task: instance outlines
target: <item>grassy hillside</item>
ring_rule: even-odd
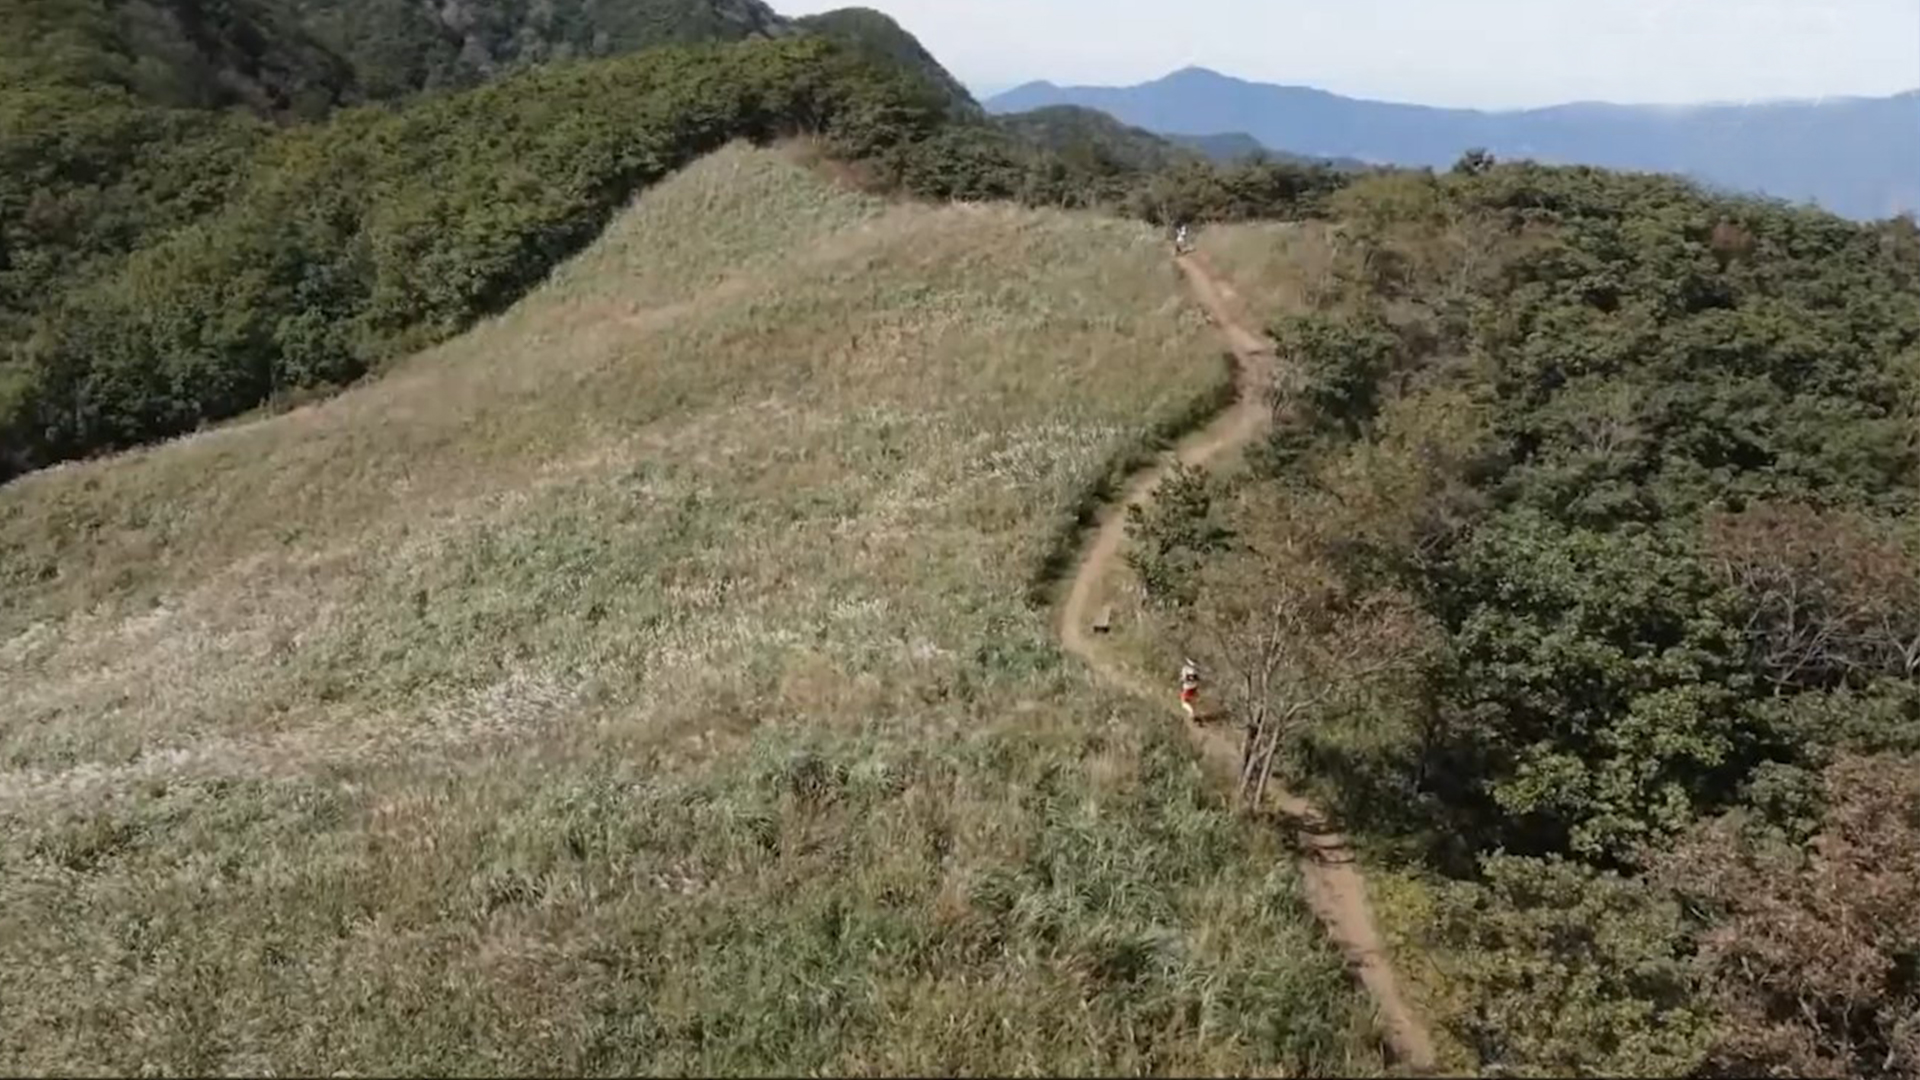
[[[790,24],[758,6],[696,0],[579,9],[489,7],[489,30],[452,7],[433,19],[513,41],[513,57],[468,44],[458,53],[500,76],[483,87],[340,110],[355,95],[392,96],[440,84],[430,74],[379,75],[351,41],[332,53],[307,36],[300,19],[349,18],[381,10],[426,19],[425,9],[370,0],[291,12],[275,0],[102,6],[95,0],[28,0],[0,16],[18,37],[56,42],[58,48],[0,50],[0,483],[44,465],[172,436],[249,411],[331,391],[511,303],[602,228],[612,210],[666,171],[731,139],[810,133],[879,188],[941,199],[1016,199],[1030,205],[1105,206],[1160,222],[1176,204],[1193,217],[1312,212],[1333,181],[1310,170],[1265,165],[1218,171],[1137,131],[1024,131],[993,125],[913,37],[880,13],[852,8]],[[708,42],[587,63],[540,62],[684,39]],[[398,30],[368,33],[417,60],[433,53]],[[560,31],[597,40],[592,49],[549,48]],[[772,35],[783,40],[713,44],[714,40]]]
[[[1290,858],[1221,805],[1175,736],[1062,660],[1025,591],[1087,490],[1158,425],[1176,425],[1226,377],[1202,319],[1182,303],[1156,232],[1114,219],[990,208],[895,206],[840,191],[771,153],[729,149],[660,187],[513,310],[332,401],[109,460],[39,472],[0,491],[0,679],[10,691],[0,738],[0,1059],[10,1071],[545,1072],[1368,1072],[1365,1013],[1301,905]]]
[[[664,172],[731,139],[811,133],[881,187],[936,198],[1017,199],[1031,205],[1108,206],[1153,219],[1171,191],[1198,214],[1309,211],[1326,178],[1274,165],[1216,171],[1139,133],[1016,131],[990,124],[915,41],[883,16],[857,9],[820,16],[784,40],[655,50],[589,63],[521,67],[482,88],[330,113],[324,121],[277,128],[248,113],[156,104],[115,83],[29,72],[0,88],[0,115],[14,120],[0,136],[0,241],[0,481],[51,463],[168,437],[266,405],[334,389],[512,302],[602,227],[612,209]],[[44,11],[73,16],[62,0],[34,0]],[[1155,179],[1177,158],[1181,175]]]
[[[1399,939],[1435,962],[1414,969],[1429,1009],[1451,1032],[1456,1066],[1531,1074],[1913,1076],[1920,1062],[1920,996],[1908,974],[1920,958],[1920,868],[1912,846],[1920,820],[1920,528],[1915,419],[1920,410],[1920,233],[1909,220],[1862,226],[1820,212],[1713,196],[1665,178],[1481,163],[1448,175],[1365,178],[1330,200],[1341,229],[1340,256],[1309,263],[1290,228],[1211,229],[1202,245],[1268,320],[1293,373],[1270,445],[1231,483],[1193,482],[1135,530],[1136,608],[1119,619],[1159,625],[1158,648],[1193,642],[1238,716],[1268,715],[1282,774],[1328,801],[1402,876],[1379,887]],[[1287,646],[1269,653],[1255,647],[1277,626]],[[1320,310],[1298,314],[1301,275]]]

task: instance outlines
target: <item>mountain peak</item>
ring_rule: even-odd
[[[1158,81],[1163,83],[1186,82],[1190,83],[1207,82],[1219,82],[1232,83],[1240,81],[1215,70],[1197,65],[1188,65],[1168,74]]]
[[[982,109],[962,84],[958,82],[920,42],[891,16],[870,7],[853,6],[802,17],[793,22],[802,30],[840,41],[870,58],[919,78],[945,98],[958,115],[981,116]]]
[[[1152,88],[1167,89],[1192,93],[1238,94],[1281,91],[1296,97],[1309,95],[1316,99],[1325,98],[1330,99],[1337,96],[1321,89],[1295,84],[1276,84],[1255,82],[1202,66],[1188,65],[1143,86]]]

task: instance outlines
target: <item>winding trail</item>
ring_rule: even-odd
[[[1139,471],[1126,486],[1121,498],[1100,510],[1093,533],[1074,568],[1071,585],[1059,615],[1059,632],[1064,649],[1085,661],[1102,679],[1144,699],[1173,701],[1172,688],[1151,686],[1104,655],[1089,629],[1101,586],[1119,557],[1125,540],[1126,507],[1149,497],[1175,460],[1195,468],[1249,444],[1265,427],[1270,415],[1263,390],[1272,383],[1278,363],[1272,344],[1235,321],[1228,300],[1231,290],[1194,254],[1176,259],[1193,295],[1230,346],[1236,361],[1237,400],[1230,408],[1177,444],[1171,458]],[[1296,831],[1307,900],[1375,1005],[1382,1038],[1395,1064],[1423,1073],[1434,1069],[1435,1057],[1430,1033],[1404,999],[1368,905],[1364,877],[1346,840],[1310,802],[1294,794],[1269,790],[1269,799]],[[1182,721],[1191,739],[1211,765],[1229,777],[1238,775],[1241,747],[1232,730]]]

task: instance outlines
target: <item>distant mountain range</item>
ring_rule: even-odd
[[[1501,112],[1437,108],[1353,99],[1310,88],[1255,83],[1191,67],[1155,81],[1128,87],[1063,87],[1036,81],[993,97],[984,104],[993,113],[1023,112],[1047,106],[1074,105],[1100,110],[1123,122],[1188,143],[1201,138],[1218,145],[1221,132],[1242,132],[1270,150],[1308,156],[1411,166],[1448,167],[1467,149],[1484,148],[1498,157],[1681,174],[1715,187],[1819,204],[1837,213],[1864,220],[1920,208],[1920,89],[1893,97],[1686,107],[1624,106],[1590,103]]]

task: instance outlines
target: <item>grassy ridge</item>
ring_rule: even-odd
[[[371,384],[319,405],[104,462],[29,475],[0,493],[0,677],[15,692],[0,744],[0,965],[0,1059],[13,1069],[523,1072],[1370,1071],[1364,1012],[1302,907],[1287,856],[1221,809],[1178,742],[1062,662],[1024,591],[1058,521],[1119,452],[1180,415],[1216,362],[1209,336],[1169,283],[1161,238],[1132,223],[1001,209],[899,207],[839,191],[771,154],[729,150],[663,185],[523,303]]]

